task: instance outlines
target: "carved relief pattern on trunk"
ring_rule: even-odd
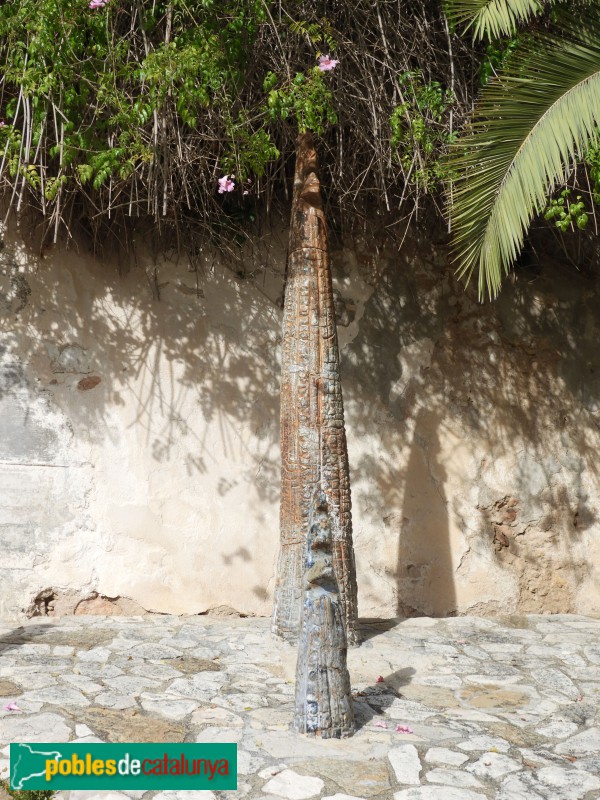
[[[297,638],[302,608],[301,592],[310,504],[316,487],[320,486],[326,495],[330,511],[333,533],[333,560],[349,642],[355,641],[356,615],[356,583],[352,536],[349,472],[339,365],[339,357],[325,217],[321,205],[316,156],[310,134],[301,136],[298,143],[290,236],[290,246],[284,315],[281,390],[281,454],[282,460],[280,520],[281,540],[273,618],[273,631],[284,638]]]
[[[333,568],[332,543],[332,530],[325,493],[318,489],[313,500],[306,552],[306,570],[303,580],[303,616],[299,639],[296,678],[294,728],[301,733],[329,738],[340,738],[352,735],[355,729],[349,673],[347,667],[347,645],[344,620],[342,616],[337,583]]]

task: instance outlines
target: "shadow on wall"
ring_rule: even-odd
[[[374,615],[451,614],[461,611],[573,611],[576,591],[584,580],[599,581],[591,570],[585,535],[597,522],[595,508],[600,499],[595,453],[600,445],[600,324],[596,282],[550,262],[541,277],[523,276],[493,304],[480,305],[453,280],[441,248],[414,232],[399,253],[375,250],[372,242],[332,253],[340,307],[343,381],[353,486],[354,521],[362,612]],[[245,279],[207,257],[202,274],[173,256],[138,255],[138,265],[127,270],[83,259],[81,254],[48,252],[37,264],[23,247],[8,245],[0,254],[0,322],[2,333],[0,408],[6,425],[24,435],[0,438],[0,469],[5,465],[73,465],[72,442],[77,439],[77,462],[83,471],[94,457],[96,470],[110,476],[118,502],[144,504],[159,518],[156,538],[181,541],[180,563],[157,560],[156,577],[181,595],[195,592],[192,576],[201,574],[201,543],[218,554],[216,582],[225,585],[237,568],[257,603],[264,603],[277,545],[280,298],[286,245],[285,231],[263,237]],[[94,521],[86,498],[69,518],[56,521],[74,538]],[[11,538],[18,523],[28,547],[33,539],[42,563],[53,548],[28,521],[11,521]],[[0,527],[0,551],[10,553],[9,529]],[[122,569],[136,570],[136,542]],[[236,538],[230,536],[226,516],[237,514]],[[118,535],[123,515],[108,521]],[[13,551],[15,565],[23,567],[23,552]],[[174,585],[183,568],[190,580]],[[54,485],[49,495],[73,489]]]
[[[600,314],[596,274],[592,280],[548,259],[542,277],[518,272],[515,285],[507,284],[498,302],[480,305],[451,278],[440,249],[416,235],[399,254],[385,254],[378,267],[383,272],[365,306],[358,334],[348,345],[343,362],[349,428],[357,458],[352,454],[355,518],[364,530],[366,514],[380,532],[356,543],[371,565],[392,562],[394,541],[398,550],[394,569],[375,568],[366,583],[366,593],[395,592],[397,614],[448,614],[469,610],[476,613],[519,612],[564,612],[576,610],[576,595],[585,583],[592,607],[600,608],[600,584],[590,532],[598,526],[596,510],[600,494],[596,453],[600,442]],[[356,256],[366,272],[369,256],[366,248]]]
[[[82,254],[60,251],[55,258],[51,252],[30,271],[32,257],[24,247],[6,247],[0,255],[0,316],[3,332],[3,370],[0,398],[19,389],[24,384],[23,365],[37,367],[39,387],[60,400],[62,392],[80,400],[69,409],[94,442],[112,436],[105,409],[135,400],[135,417],[130,421],[158,463],[169,458],[176,442],[189,438],[185,462],[190,476],[211,469],[211,457],[204,443],[204,430],[189,426],[190,407],[186,405],[188,389],[195,393],[195,403],[207,425],[218,419],[224,449],[244,448],[234,428],[241,419],[253,429],[258,439],[271,439],[278,420],[277,332],[279,312],[275,306],[269,308],[259,293],[241,292],[240,280],[227,269],[209,268],[205,277],[175,259],[156,257],[152,269],[131,269],[120,275],[114,264],[101,269],[90,259],[82,271]],[[255,463],[267,475],[258,483],[265,499],[272,499],[278,492],[271,479],[271,463]],[[236,482],[228,476],[218,476],[216,484],[219,495],[224,497]],[[16,278],[26,291],[16,303]]]
[[[61,557],[66,565],[58,586],[102,590],[110,596],[125,594],[127,570],[137,583],[132,593],[146,609],[162,610],[158,589],[181,598],[182,606],[167,605],[169,611],[204,610],[214,601],[202,594],[209,581],[197,581],[203,570],[213,571],[212,587],[224,586],[226,570],[246,575],[259,609],[276,553],[257,559],[265,540],[264,527],[273,527],[279,492],[278,428],[279,422],[279,336],[281,309],[265,297],[257,283],[241,277],[208,256],[198,270],[174,254],[158,255],[137,251],[137,263],[122,267],[114,260],[102,263],[82,251],[48,250],[42,255],[8,235],[0,259],[0,493],[5,512],[0,521],[0,552],[9,558],[14,597],[26,606],[40,588],[57,583],[43,578],[49,566],[58,575]],[[154,585],[140,572],[154,574]],[[103,573],[92,574],[101,560]],[[39,573],[35,588],[29,576]],[[114,580],[108,562],[113,558]]]

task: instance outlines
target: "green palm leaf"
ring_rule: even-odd
[[[596,137],[600,118],[600,17],[596,8],[580,20],[579,36],[571,29],[568,40],[549,33],[526,41],[518,57],[512,62],[511,73],[494,81],[484,89],[469,130],[456,144],[451,160],[458,177],[452,188],[451,209],[454,253],[459,264],[459,274],[469,280],[474,270],[478,270],[479,295],[497,296],[504,273],[508,272],[521,249],[525,234],[534,215],[545,207],[549,193]]]
[[[447,0],[446,9],[449,16],[457,23],[468,22],[468,27],[472,27],[476,39],[488,38],[493,39],[514,33],[517,25],[540,13],[544,5],[543,0]]]

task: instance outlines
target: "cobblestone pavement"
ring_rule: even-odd
[[[349,664],[359,729],[352,739],[323,741],[302,737],[291,731],[295,648],[271,638],[266,618],[144,616],[36,618],[19,627],[0,624],[0,768],[7,772],[10,741],[238,742],[239,769],[238,792],[62,792],[62,799],[148,797],[164,800],[244,798],[248,800],[382,798],[393,800],[537,800],[571,800],[600,798],[600,619],[572,616],[533,616],[496,619],[467,617],[376,622],[363,625],[363,645],[350,651]],[[4,710],[12,700],[22,711]]]

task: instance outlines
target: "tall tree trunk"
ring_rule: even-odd
[[[317,171],[317,160],[311,133],[298,138],[292,207],[287,280],[284,309],[281,390],[281,456],[282,460],[280,522],[281,544],[275,590],[273,632],[287,639],[298,638],[302,606],[302,586],[311,501],[318,487],[325,493],[331,517],[333,540],[333,563],[349,643],[355,642],[357,609],[355,565],[352,538],[350,484],[339,365],[339,357],[326,226]]]

